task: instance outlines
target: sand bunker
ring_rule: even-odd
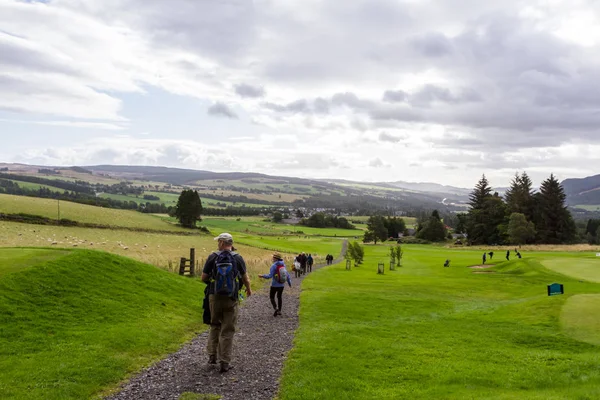
[[[494,266],[495,265],[472,265],[474,266],[469,266],[469,268],[477,269],[481,269],[490,268]]]

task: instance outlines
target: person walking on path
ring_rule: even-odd
[[[233,241],[232,235],[228,233],[222,233],[214,239],[218,241],[218,251],[211,254],[207,259],[202,272],[202,281],[209,285],[209,302],[211,318],[210,330],[207,343],[207,352],[209,356],[209,364],[215,364],[220,363],[220,372],[226,372],[232,368],[231,361],[233,342],[238,315],[238,306],[240,285],[239,280],[243,282],[248,298],[252,294],[249,276],[248,276],[245,262],[242,256],[232,251]]]
[[[274,310],[274,317],[281,315],[282,305],[282,296],[286,281],[290,288],[292,287],[290,274],[287,271],[281,255],[278,253],[274,253],[272,257],[273,262],[269,274],[259,275],[260,278],[267,279],[272,279],[270,290],[270,300]],[[277,295],[277,304],[275,300],[275,295]]]
[[[293,270],[295,273],[295,278],[299,278],[301,274],[300,265],[299,261],[298,260],[298,256],[294,258],[293,269]]]
[[[490,260],[494,259],[493,258],[494,252],[493,251],[488,253],[489,255]]]
[[[484,251],[482,259],[483,263],[484,266],[486,262],[486,254]]]
[[[300,267],[302,274],[304,274],[306,273],[307,261],[307,257],[305,253],[303,251],[298,257],[298,262],[300,263]]]
[[[307,264],[308,272],[312,272],[312,268],[314,261],[314,260],[311,254],[308,254],[307,260]]]

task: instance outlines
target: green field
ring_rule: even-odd
[[[205,286],[197,280],[181,277],[129,259],[98,252],[78,250],[68,252],[60,251],[53,255],[50,250],[26,250],[0,249],[0,271],[17,264],[21,265],[21,270],[0,276],[0,391],[0,399],[42,399],[49,400],[86,399],[116,385],[127,375],[175,350],[184,342],[203,329],[201,305],[198,296]]]
[[[47,189],[48,189],[55,192],[64,192],[64,189],[61,189],[56,187],[43,184],[34,183],[15,180],[11,180],[16,183],[23,189],[35,190],[39,190],[40,188]]]
[[[146,203],[159,204],[164,203],[167,207],[176,205],[179,197],[179,193],[169,193],[163,192],[145,191],[144,194],[156,196],[160,198],[160,200],[147,200],[143,198],[143,195],[138,196],[106,193],[102,193],[99,197],[114,199],[112,200],[127,201],[133,201],[139,203]],[[201,200],[204,207],[215,208],[219,208],[216,203],[224,204],[227,206],[244,207],[257,208],[274,207],[268,205],[260,204],[237,202],[224,201],[207,198],[200,196]]]
[[[215,232],[220,231],[238,232],[262,235],[300,235],[317,236],[340,237],[362,237],[364,233],[361,229],[316,228],[308,227],[300,225],[294,225],[279,223],[274,223],[270,221],[265,221],[265,217],[203,217],[201,225],[206,227],[210,230]]]
[[[89,223],[119,227],[146,229],[168,231],[186,231],[185,229],[152,215],[140,213],[132,210],[126,210],[110,209],[86,205],[65,201],[60,201],[60,218],[73,220],[84,223]],[[32,214],[54,219],[58,218],[58,207],[59,203],[57,200],[0,194],[0,213],[16,214],[21,213]]]
[[[480,251],[453,250],[430,246],[404,246],[404,265],[395,271],[386,270],[384,275],[376,275],[376,263],[388,261],[388,246],[366,246],[365,264],[349,272],[337,265],[316,271],[304,281],[300,313],[301,324],[295,339],[295,346],[285,364],[280,399],[303,399],[312,398],[345,399],[403,398],[420,399],[595,399],[600,397],[600,347],[592,345],[600,340],[598,301],[600,284],[583,281],[546,269],[542,263],[553,257],[572,263],[569,275],[580,276],[579,261],[588,258],[590,253],[525,253],[523,260],[503,262],[488,270],[467,268],[480,262]],[[566,295],[547,297],[546,285],[554,282],[564,283]],[[451,268],[442,267],[445,259],[451,259]]]
[[[573,206],[573,208],[577,208],[586,210],[587,211],[600,211],[600,205],[575,205],[577,206]]]

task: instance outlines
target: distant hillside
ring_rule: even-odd
[[[179,168],[148,166],[104,165],[77,167],[61,167],[37,166],[18,164],[0,164],[4,169],[4,173],[36,176],[41,176],[45,179],[56,179],[78,181],[110,185],[121,185],[126,180],[131,187],[141,187],[143,192],[162,198],[168,194],[175,194],[186,187],[198,190],[202,197],[220,202],[219,208],[233,205],[242,206],[246,203],[253,205],[267,206],[284,206],[314,208],[331,208],[340,211],[365,211],[382,210],[408,212],[424,209],[454,210],[463,209],[470,190],[432,183],[411,183],[405,182],[381,183],[361,182],[332,179],[311,179],[268,175],[259,173],[245,172],[217,172]],[[141,199],[123,191],[118,200],[138,203]]]
[[[577,205],[600,205],[600,175],[596,175],[584,178],[577,178],[567,179],[561,182],[567,196],[567,203],[572,206]]]
[[[434,183],[424,182],[412,182],[399,181],[395,182],[390,182],[386,184],[396,187],[417,191],[433,193],[450,194],[461,196],[468,196],[472,189],[461,188]]]

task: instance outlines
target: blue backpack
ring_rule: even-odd
[[[238,272],[234,258],[235,252],[221,251],[216,253],[217,255],[215,262],[214,276],[213,276],[215,288],[215,294],[228,296],[232,298],[236,297],[238,289]]]

